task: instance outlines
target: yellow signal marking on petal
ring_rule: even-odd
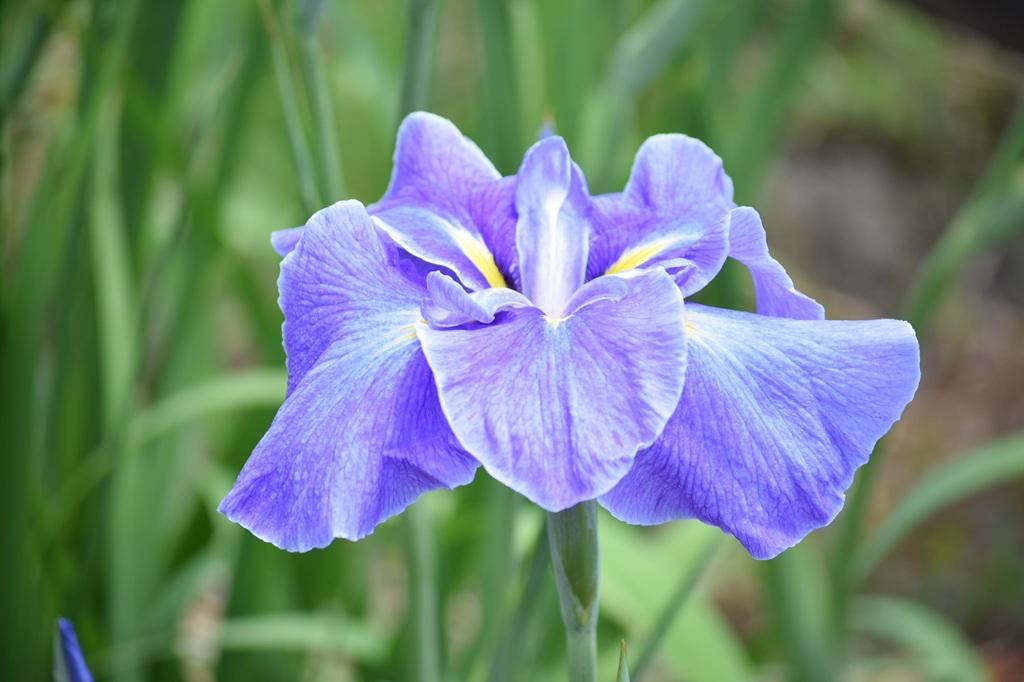
[[[478,239],[463,230],[455,229],[450,232],[458,246],[478,269],[490,286],[494,288],[509,288],[496,264],[494,257],[487,247]]]
[[[664,237],[625,250],[619,258],[606,270],[605,274],[614,274],[637,268],[673,244],[677,240],[671,237]]]
[[[417,338],[416,325],[414,324],[408,324],[399,328],[399,331],[403,331],[405,332],[396,339],[397,344]]]
[[[568,319],[568,316],[552,316],[544,313],[543,317],[552,327],[553,329],[558,327],[561,323]]]

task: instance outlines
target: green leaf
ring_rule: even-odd
[[[654,630],[657,616],[672,593],[672,584],[666,584],[665,567],[671,566],[676,574],[686,574],[699,561],[709,539],[721,535],[718,529],[695,522],[678,522],[649,532],[623,524],[603,513],[599,523],[599,540],[601,548],[601,590],[600,601],[602,617],[618,622],[624,628],[627,638],[646,640]],[[744,682],[755,677],[742,643],[727,623],[697,589],[680,610],[665,634],[660,658],[670,670],[692,682]]]
[[[545,55],[547,98],[557,131],[566,139],[570,149],[576,149],[580,140],[581,124],[587,109],[587,96],[596,81],[594,68],[606,48],[607,35],[602,31],[603,14],[594,7],[594,0],[562,0],[558,2],[532,2],[538,10],[539,22],[542,32],[541,48]]]
[[[520,127],[517,135],[513,136],[520,145],[534,141],[549,114],[545,97],[547,77],[544,61],[544,48],[537,8],[533,2],[514,1],[509,4],[508,13],[512,70],[514,76]],[[519,148],[513,163],[517,163],[523,150]]]
[[[1024,104],[1021,104],[1003,136],[984,173],[942,236],[929,252],[916,274],[903,307],[906,318],[920,333],[924,331],[954,276],[970,256],[982,248],[994,246],[1024,228],[1024,193],[1012,187],[1013,174],[1024,157]]]
[[[437,18],[437,4],[435,0],[408,0],[409,8],[405,30],[404,61],[401,94],[399,105],[399,120],[409,113],[427,108],[431,76]]]
[[[651,81],[692,36],[700,15],[706,5],[706,0],[660,0],[620,37],[612,50],[609,69],[597,92],[588,102],[583,122],[581,162],[591,173],[590,185],[601,188],[607,181],[616,155],[610,140],[622,140],[620,129],[629,113],[628,107],[634,102],[637,92]]]
[[[721,150],[740,197],[752,197],[763,170],[771,158],[790,107],[801,90],[804,74],[815,61],[813,57],[828,36],[838,13],[840,0],[803,0],[799,7],[792,11],[775,53],[763,76],[747,100],[735,106],[740,118],[727,124],[737,132],[728,134],[728,144]]]
[[[992,248],[1024,229],[1024,192],[1019,191],[1005,195],[996,195],[977,203],[971,201],[961,209],[948,229],[929,253],[916,275],[903,310],[908,321],[921,333],[926,329],[950,285],[956,281],[956,275],[969,258],[984,248]]]
[[[805,541],[774,558],[760,564],[764,588],[762,594],[791,666],[791,679],[804,682],[832,679],[838,664],[838,643],[834,624],[829,576],[819,554],[813,551],[811,544]]]
[[[651,634],[635,664],[635,672],[638,677],[649,663],[674,621],[678,613],[685,605],[689,597],[697,586],[707,567],[714,557],[723,538],[718,535],[712,535],[705,542],[696,561],[685,571],[680,573],[681,579],[671,597],[667,600],[663,609],[657,618]]]
[[[477,0],[477,13],[479,17],[483,58],[484,75],[481,83],[487,144],[486,148],[492,160],[503,173],[514,172],[522,150],[518,133],[521,128],[519,120],[519,97],[517,91],[519,83],[515,71],[516,64],[511,35],[510,3],[505,0]]]
[[[924,336],[930,320],[955,274],[969,256],[982,246],[1004,239],[1024,225],[1024,217],[1020,213],[1024,208],[1013,196],[1021,196],[1010,185],[1024,151],[1024,105],[1021,105],[1004,135],[984,174],[939,241],[931,250],[920,267],[903,305],[903,316],[914,326],[919,338]],[[884,458],[886,440],[882,440],[876,447],[870,459],[860,471],[842,517],[833,561],[839,615],[842,620],[846,600],[858,575],[869,572],[889,547],[874,548],[861,560],[856,559],[855,554],[865,554],[857,549],[877,472]]]
[[[286,375],[283,370],[254,369],[229,375],[220,376],[180,391],[140,411],[129,421],[122,444],[127,453],[136,453],[139,448],[178,428],[203,418],[230,411],[258,408],[276,408],[285,394]],[[83,459],[68,478],[67,482],[56,497],[59,502],[57,509],[47,521],[42,533],[43,544],[59,531],[88,494],[109,474],[118,462],[116,455],[118,445],[116,439],[104,443]]]
[[[706,4],[706,0],[662,0],[653,6],[621,36],[613,48],[607,80],[619,95],[630,97],[654,79],[691,36],[698,17]]]
[[[1024,476],[1024,431],[1010,437],[990,443],[931,472],[915,484],[902,498],[870,537],[860,547],[854,557],[855,577],[862,580],[873,570],[889,551],[922,522],[941,509],[988,488]]]
[[[258,5],[268,39],[279,97],[299,182],[299,187],[307,213],[312,213],[323,204],[316,182],[316,174],[298,106],[298,93],[292,75],[281,23],[269,0],[259,0]]]
[[[180,391],[138,413],[130,423],[129,432],[133,440],[140,443],[152,440],[174,429],[199,419],[219,413],[244,409],[277,407],[284,398],[286,382],[285,370],[257,368],[235,373],[223,375]]]
[[[487,682],[505,682],[515,678],[514,674],[522,663],[522,658],[529,632],[530,622],[545,583],[548,579],[549,557],[547,524],[543,523],[539,531],[529,559],[526,578],[514,613],[500,639],[493,656]]]
[[[311,146],[319,178],[321,199],[330,202],[341,198],[344,194],[336,131],[337,127],[331,101],[329,83],[325,78],[317,35],[323,8],[322,0],[314,2],[300,2],[297,6],[298,21],[294,23],[300,28],[294,39],[299,55],[299,62],[304,84],[304,89],[312,119],[314,142]]]
[[[365,623],[352,622],[339,616],[301,613],[277,613],[269,615],[238,617],[227,620],[223,625],[220,634],[220,644],[224,649],[265,651],[270,650],[300,651],[323,650],[337,651],[358,660],[368,662],[380,662],[387,653],[387,640]]]
[[[108,95],[103,104],[96,138],[97,152],[93,157],[93,194],[91,202],[90,232],[97,304],[97,325],[100,342],[104,423],[107,429],[112,429],[129,407],[134,384],[134,375],[139,355],[137,304],[124,222],[119,203],[119,177],[114,164],[119,155],[117,115],[114,98]]]
[[[28,3],[5,7],[4,25],[0,44],[0,119],[7,117],[17,103],[19,96],[40,58],[45,42],[50,35],[56,23],[51,11],[45,11]]]
[[[618,669],[617,671],[616,682],[630,682],[630,675],[627,657],[627,649],[625,640],[620,640],[620,653]]]
[[[853,630],[891,643],[911,654],[927,679],[936,682],[984,682],[989,679],[981,662],[970,644],[960,632],[940,615],[929,608],[907,600],[890,597],[864,595],[855,599],[851,612],[851,626]]]

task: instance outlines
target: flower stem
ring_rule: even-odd
[[[562,511],[548,514],[550,551],[559,597],[561,614],[566,631],[568,682],[594,682],[597,678],[596,629],[598,618],[599,573],[596,504],[592,499]]]
[[[569,682],[592,682],[597,680],[596,624],[584,629],[574,629],[567,626],[567,665]]]

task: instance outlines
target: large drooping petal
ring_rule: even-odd
[[[737,537],[755,558],[768,558],[795,544],[812,529],[825,525],[838,513],[856,468],[866,461],[876,441],[892,426],[914,394],[919,379],[918,346],[912,327],[902,321],[806,321],[763,316],[689,304],[686,311],[689,351],[686,381],[678,409],[655,444],[639,454],[630,473],[600,501],[614,516],[633,524],[654,524],[673,519],[694,517],[719,527]]]
[[[280,286],[289,374],[289,393],[267,433],[256,447],[219,510],[261,538],[288,550],[299,551],[327,545],[335,536],[354,540],[369,533],[380,521],[400,511],[426,490],[465,484],[472,478],[476,464],[458,445],[440,410],[435,385],[416,336],[415,323],[420,319],[419,308],[426,290],[402,273],[402,255],[377,232],[361,203],[344,201],[317,213],[307,224],[302,238],[281,264]]]
[[[494,477],[548,510],[559,510],[604,493],[627,472],[638,449],[653,442],[676,407],[684,379],[686,346],[681,292],[670,277],[659,268],[594,280],[577,293],[564,318],[552,318],[536,308],[515,308],[499,313],[492,323],[440,329],[421,323],[417,330],[437,384],[443,410],[460,442]]]
[[[670,271],[679,270],[686,278],[680,282],[685,294],[697,291],[713,278],[720,268],[728,250],[727,226],[723,223],[732,205],[732,182],[724,172],[721,159],[701,142],[683,135],[653,135],[638,150],[624,193],[597,196],[598,213],[592,238],[588,277],[595,277],[606,272],[621,272],[632,268],[659,265]]]
[[[527,153],[517,174],[516,195],[517,222],[516,236],[522,292],[539,308],[553,316],[559,316],[570,298],[584,282],[589,248],[589,225],[590,201],[583,174],[572,160],[564,140],[556,136],[549,136],[533,145]]]
[[[392,177],[385,195],[369,209],[379,224],[400,246],[419,258],[449,268],[469,288],[480,289],[489,286],[505,286],[505,276],[514,268],[514,213],[512,179],[504,180],[483,153],[450,122],[433,114],[418,112],[408,115],[399,129]]]
[[[737,207],[729,213],[729,256],[743,263],[750,271],[755,290],[757,310],[759,314],[798,319],[824,319],[824,309],[819,303],[797,290],[782,265],[769,254],[764,227],[756,210],[749,207]]]

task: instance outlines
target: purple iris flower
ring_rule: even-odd
[[[73,624],[65,618],[57,618],[57,636],[56,649],[54,653],[55,679],[70,682],[93,682],[93,677],[84,659]]]
[[[274,246],[283,256],[279,284],[289,376],[287,398],[219,509],[259,537],[294,552],[363,537],[426,490],[468,484],[478,467],[547,510],[558,511],[595,497],[612,515],[632,524],[652,524],[697,517],[737,537],[755,558],[772,557],[836,516],[855,471],[912,398],[919,380],[919,348],[912,328],[901,320],[825,321],[821,305],[797,290],[781,265],[770,256],[758,212],[736,205],[721,161],[705,144],[682,135],[656,135],[641,145],[623,193],[593,196],[561,137],[546,137],[529,149],[516,176],[502,177],[479,149],[444,118],[417,112],[400,127],[391,182],[382,200],[368,207],[349,200],[321,210],[303,227],[274,233]],[[684,303],[714,277],[729,256],[748,267],[756,292],[757,314]]]

